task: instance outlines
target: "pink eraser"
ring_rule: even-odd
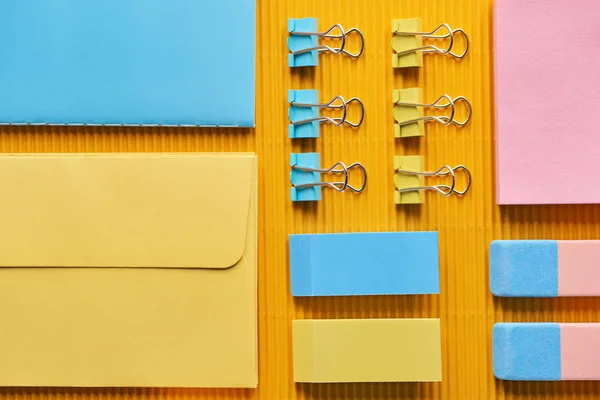
[[[559,284],[558,296],[600,296],[600,241],[594,240],[589,241],[558,241],[558,278]]]
[[[600,380],[600,324],[596,323],[560,323],[561,339],[561,380]]]
[[[559,204],[600,203],[600,186],[596,183],[600,173],[600,136],[598,132],[598,117],[600,110],[600,39],[600,0],[495,0],[495,58],[496,104],[497,200],[499,204]]]

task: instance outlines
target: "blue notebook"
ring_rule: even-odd
[[[223,126],[253,127],[255,120],[255,0],[1,0],[0,8],[0,124],[69,124]]]

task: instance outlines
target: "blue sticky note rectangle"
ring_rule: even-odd
[[[499,379],[508,380],[561,380],[561,360],[560,327],[558,323],[498,323],[493,326],[492,341],[492,350],[494,375]]]
[[[0,114],[0,124],[27,124],[213,126],[253,127],[255,123],[255,0],[10,0],[3,0],[0,4]]]
[[[309,234],[294,234],[289,236],[291,288],[293,296],[332,296],[355,295],[418,294],[440,294],[439,273],[438,232],[374,232],[370,233]]]
[[[490,289],[495,296],[510,297],[558,297],[558,245],[556,240],[521,240],[517,241],[505,240],[497,240],[490,243]]]

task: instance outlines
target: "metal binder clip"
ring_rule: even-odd
[[[452,194],[463,196],[467,193],[471,185],[471,176],[469,171],[465,166],[461,165],[453,167],[446,165],[436,171],[424,171],[424,158],[421,156],[394,156],[394,171],[395,169],[394,181],[396,189],[394,196],[394,200],[396,204],[421,204],[425,202],[424,191],[435,191],[445,196],[449,196]],[[449,175],[451,179],[450,185],[425,185],[424,181],[425,177],[444,177]],[[467,181],[464,189],[459,191],[455,188],[456,184],[456,178],[455,174],[459,169],[465,172]]]
[[[364,47],[364,38],[361,32],[356,28],[352,28],[345,32],[341,24],[336,24],[327,30],[322,32],[318,32],[318,20],[314,18],[288,19],[288,31],[290,35],[288,38],[288,46],[290,53],[288,56],[288,63],[289,67],[318,66],[318,56],[320,52],[330,52],[335,54],[339,54],[343,53],[351,57],[356,59],[363,53]],[[347,36],[354,32],[359,36],[360,42],[360,49],[355,53],[346,50],[346,44]],[[335,39],[339,39],[341,42],[339,47],[332,47],[325,45],[319,45],[318,38]],[[339,31],[339,34],[334,34],[335,31]]]
[[[290,180],[291,184],[290,195],[292,201],[316,201],[321,200],[321,187],[329,187],[339,192],[344,192],[347,188],[356,193],[360,193],[365,189],[367,181],[367,175],[366,170],[363,165],[357,162],[347,166],[341,162],[335,163],[331,168],[325,169],[320,167],[320,157],[319,153],[290,153]],[[349,173],[352,168],[359,168],[363,175],[363,185],[357,188],[349,184]],[[342,174],[342,180],[334,182],[325,182],[321,181],[321,174]]]
[[[451,100],[455,106],[460,101],[464,102],[468,110],[466,118],[462,121],[458,121],[454,118],[450,118],[446,116],[439,116],[438,118],[443,121],[447,121],[449,125],[451,123],[456,125],[461,128],[465,126],[470,120],[472,115],[472,107],[470,102],[463,96],[459,96]]]
[[[421,19],[416,18],[412,19],[392,20],[392,32],[394,35],[392,39],[392,48],[394,51],[392,58],[392,65],[394,68],[417,67],[422,67],[422,58],[423,54],[432,53],[436,53],[444,55],[449,55],[457,59],[461,59],[467,54],[469,47],[469,40],[464,30],[460,28],[454,30],[445,22],[430,32],[423,32]],[[455,36],[458,32],[464,37],[465,43],[465,50],[461,53],[452,52],[455,42]],[[423,45],[423,39],[436,39],[441,40],[448,39],[448,43],[446,48],[441,48],[434,45]],[[441,31],[449,32],[445,34],[437,34]]]
[[[465,97],[460,96],[453,99],[445,93],[432,103],[424,103],[422,89],[420,88],[407,88],[409,89],[393,90],[392,95],[392,99],[394,103],[393,115],[397,124],[394,125],[394,136],[398,138],[420,136],[424,136],[424,123],[433,121],[447,126],[452,123],[462,128],[470,120],[472,112],[471,104]],[[467,116],[464,121],[455,121],[456,104],[460,101],[464,102],[467,107]],[[444,109],[449,108],[449,115],[436,116],[432,115],[424,116],[424,108]]]
[[[288,100],[290,104],[288,115],[291,123],[288,127],[288,136],[291,138],[318,138],[320,135],[320,124],[326,122],[339,126],[346,124],[355,128],[361,125],[364,118],[364,106],[361,100],[355,97],[347,101],[342,96],[335,96],[329,103],[319,103],[318,90],[288,90]],[[357,122],[352,122],[347,119],[347,113],[348,105],[355,102],[360,106],[360,117]],[[332,109],[341,110],[341,117],[329,117],[320,115],[320,109]]]

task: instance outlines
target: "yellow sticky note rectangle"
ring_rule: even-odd
[[[296,382],[330,383],[335,382],[397,382],[442,381],[442,371],[440,324],[439,319],[340,319],[338,320],[294,320],[292,324],[293,334],[294,378]]]
[[[257,387],[256,256],[257,178],[256,155],[240,153],[218,154],[188,153],[184,154],[13,154],[0,156],[0,178],[2,182],[2,206],[0,210],[0,308],[3,327],[0,331],[0,386],[133,386],[156,387]]]

